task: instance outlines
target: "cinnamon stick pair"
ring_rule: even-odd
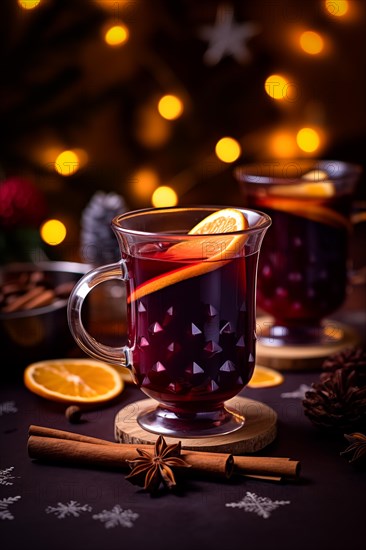
[[[43,460],[108,467],[112,468],[127,467],[127,461],[135,459],[137,454],[136,448],[140,448],[153,453],[153,445],[127,444],[114,443],[109,441],[45,427],[31,425],[29,428],[28,453],[31,458]],[[284,478],[297,478],[300,470],[300,463],[286,458],[239,456],[234,457],[230,454],[183,450],[181,456],[191,467],[193,471],[229,478],[234,473],[259,478],[277,480]]]

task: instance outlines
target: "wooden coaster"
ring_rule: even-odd
[[[331,328],[335,331],[340,331],[341,336],[339,340],[333,343],[318,345],[311,345],[305,346],[299,345],[285,346],[273,346],[262,343],[259,336],[256,347],[256,361],[261,365],[279,370],[301,370],[318,369],[328,356],[341,351],[346,348],[356,346],[360,340],[356,331],[351,327],[332,320]],[[259,318],[257,323],[265,323],[267,318]]]
[[[184,449],[217,452],[229,452],[235,454],[255,453],[267,446],[275,439],[277,431],[277,414],[272,408],[258,401],[237,396],[226,402],[227,406],[236,410],[245,417],[245,425],[240,429],[230,434],[198,438],[180,438],[164,437],[168,444],[174,443],[180,440]],[[115,419],[115,438],[117,442],[122,443],[146,444],[155,442],[158,436],[141,428],[136,419],[139,414],[156,406],[157,402],[151,399],[145,399],[128,405],[118,412]]]

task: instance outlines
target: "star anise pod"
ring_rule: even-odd
[[[352,455],[349,461],[351,463],[357,462],[359,461],[366,462],[366,435],[357,432],[348,435],[344,433],[344,437],[348,440],[348,442],[352,444],[348,446],[344,451],[339,454],[343,455]]]
[[[168,445],[161,434],[156,441],[154,449],[154,455],[145,450],[137,448],[136,450],[139,456],[135,459],[128,462],[132,471],[126,478],[134,484],[139,486],[143,486],[146,491],[153,493],[159,489],[161,483],[168,488],[171,489],[177,486],[172,468],[191,467],[180,457],[181,449],[181,442],[174,444]]]

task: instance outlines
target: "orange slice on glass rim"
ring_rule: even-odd
[[[241,211],[231,208],[226,208],[212,213],[201,221],[189,231],[188,235],[202,235],[202,238],[187,239],[170,247],[160,258],[167,261],[187,261],[198,260],[191,265],[182,267],[168,272],[151,279],[142,284],[132,291],[128,298],[129,303],[139,299],[146,295],[178,282],[216,270],[226,264],[231,259],[221,259],[224,257],[229,258],[246,239],[243,235],[231,234],[246,229],[250,226]],[[214,238],[210,239],[209,235],[219,234],[228,233],[219,242]],[[206,255],[206,259],[202,260],[203,250]]]
[[[78,403],[89,404],[105,402],[117,396],[124,389],[124,383],[118,371],[108,364],[90,359],[58,359],[56,360],[46,360],[29,365],[24,371],[24,383],[29,390],[47,399],[68,403]]]
[[[331,197],[335,195],[334,185],[330,182],[325,181],[323,182],[310,182],[286,185],[277,185],[273,187],[273,195],[279,195],[291,198],[298,198],[309,199],[316,198],[318,199],[323,198],[327,198]]]
[[[268,196],[260,199],[260,205],[267,208],[284,212],[308,219],[316,222],[321,223],[335,227],[342,227],[350,231],[352,227],[351,223],[345,216],[334,210],[325,206],[311,203],[307,204],[301,199],[283,197]]]

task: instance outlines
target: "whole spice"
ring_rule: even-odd
[[[68,407],[67,407],[65,411],[65,415],[66,417],[70,423],[77,423],[81,420],[82,411],[80,407],[76,405],[72,405]]]
[[[366,370],[365,351],[359,348],[355,348],[329,357],[324,364],[324,371],[320,377],[320,381],[312,385],[312,390],[306,393],[303,403],[305,415],[318,427],[342,431],[351,431],[360,428],[366,424]]]
[[[132,461],[136,456],[136,444],[117,443],[80,434],[42,426],[31,425],[29,429],[28,450],[29,454],[32,458],[49,461],[65,462],[117,468],[128,466],[128,460]],[[191,467],[191,471],[207,476],[229,479],[233,473],[264,479],[296,479],[300,473],[300,462],[292,459],[283,457],[235,456],[225,453],[220,453],[185,450],[181,450],[181,456]],[[154,444],[145,444],[140,446],[152,455],[154,450]]]
[[[346,451],[341,452],[341,455],[350,455],[349,463],[362,462],[366,463],[366,435],[358,432],[347,435],[346,433],[344,436],[350,444],[345,450]]]
[[[67,299],[74,285],[73,282],[62,283],[55,287],[45,273],[40,271],[22,272],[13,274],[9,274],[9,280],[6,280],[0,287],[0,312],[7,313],[17,312],[23,310],[28,310],[46,306],[58,300]]]
[[[323,366],[322,380],[326,378],[340,368],[345,369],[357,370],[357,382],[362,383],[366,383],[366,350],[360,347],[353,348],[348,348],[336,354],[330,356],[324,361]]]
[[[169,489],[176,487],[176,483],[172,467],[190,467],[188,463],[183,460],[180,456],[181,450],[181,441],[176,444],[167,445],[161,434],[156,441],[153,455],[142,449],[136,449],[139,455],[136,459],[128,462],[132,470],[126,478],[132,483],[139,486],[143,486],[146,491],[153,493],[157,491],[162,483]]]

